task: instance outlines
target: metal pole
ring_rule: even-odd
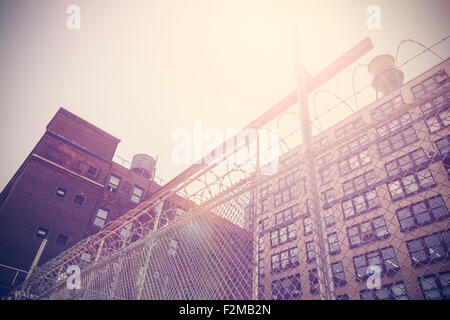
[[[21,291],[22,295],[26,293],[26,289],[27,283],[36,266],[38,263],[44,249],[46,245],[47,241],[47,239],[43,239],[37,252],[35,256],[31,266],[23,283],[22,289]]]
[[[324,232],[325,228],[323,219],[321,218],[320,201],[317,184],[313,150],[312,129],[307,100],[307,73],[305,68],[300,61],[300,52],[298,35],[295,32],[295,70],[297,98],[299,110],[303,143],[305,164],[305,182],[312,206],[310,214],[313,221],[314,230],[313,235],[314,240],[318,279],[321,299],[326,300],[335,300],[334,286],[328,249]]]
[[[252,296],[252,300],[258,300],[259,296],[259,234],[257,226],[257,219],[259,207],[259,199],[258,184],[260,176],[260,141],[259,132],[260,131],[256,130],[257,137],[256,156],[256,173],[255,177],[253,181],[253,200],[254,202],[250,212],[251,218],[252,223],[251,224],[253,239],[253,277]]]

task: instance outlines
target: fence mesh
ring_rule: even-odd
[[[66,299],[448,299],[450,295],[449,169],[450,165],[450,88],[447,73],[440,71],[409,89],[414,98],[407,103],[399,93],[376,107],[364,108],[339,125],[317,136],[314,156],[315,172],[311,173],[305,165],[298,128],[280,134],[279,146],[283,154],[277,172],[265,171],[272,163],[260,167],[250,156],[256,152],[248,140],[232,153],[242,154],[242,162],[221,158],[209,163],[199,164],[195,173],[164,189],[164,193],[142,204],[132,212],[107,225],[99,234],[91,237],[40,267],[28,280],[10,294],[16,298]],[[67,269],[74,264],[81,268],[81,289],[68,289],[67,282],[70,276]],[[167,205],[175,193],[187,201],[183,212]],[[284,126],[280,116],[272,122],[281,133]],[[317,187],[318,203],[314,204],[314,183]]]

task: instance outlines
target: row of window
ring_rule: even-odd
[[[417,278],[423,295],[425,300],[446,300],[450,299],[450,272],[446,271]],[[380,288],[366,289],[359,291],[360,299],[363,300],[407,300],[409,299],[404,282],[400,281],[381,286]],[[298,298],[302,295],[301,289],[300,273],[280,279],[272,281],[272,298],[278,300],[288,300]],[[341,286],[346,284],[343,268],[341,262],[336,262],[332,264],[333,277],[336,286]],[[317,273],[317,269],[313,269],[308,272],[310,287],[310,294],[316,294],[319,292],[319,283]],[[347,300],[349,295],[345,294],[337,297],[338,300]],[[264,298],[264,286],[260,286],[260,298]]]
[[[55,243],[60,246],[65,247],[67,244],[70,236],[60,233],[56,236],[55,241]],[[48,238],[50,231],[49,229],[42,227],[39,226],[37,230],[36,231],[35,236],[39,238],[46,239]]]
[[[449,258],[450,244],[450,230],[446,230],[412,240],[406,242],[406,244],[414,266],[419,265],[426,265],[432,262],[445,260]]]

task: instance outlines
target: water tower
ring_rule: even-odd
[[[152,157],[148,155],[144,154],[137,154],[133,156],[133,157],[130,169],[135,173],[144,177],[149,180],[153,180],[155,175],[156,165],[156,160]]]
[[[372,87],[376,90],[377,98],[380,91],[383,97],[384,96],[397,89],[402,85],[404,78],[403,72],[396,68],[395,64],[395,60],[392,56],[387,54],[383,54],[376,57],[370,62],[368,68],[370,73],[373,76]]]

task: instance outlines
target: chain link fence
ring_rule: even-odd
[[[278,144],[283,154],[276,171],[270,170],[274,162],[263,160],[264,152],[252,147],[253,139],[247,139],[231,153],[242,153],[244,161],[224,160],[226,153],[209,163],[199,164],[194,174],[183,173],[180,180],[131,212],[106,226],[99,234],[91,237],[37,269],[28,281],[10,293],[10,297],[30,299],[296,299],[448,299],[450,295],[450,232],[449,227],[450,183],[450,85],[448,79],[449,59],[407,87],[363,109],[315,137],[314,173],[306,167],[297,125],[294,130],[280,134]],[[184,195],[187,204],[183,212],[165,205],[174,193]],[[74,265],[81,269],[79,290],[70,288],[73,275],[67,270]],[[280,117],[274,121],[276,129],[282,128]],[[177,215],[169,215],[170,210],[177,210]],[[255,151],[259,161],[252,161]]]

